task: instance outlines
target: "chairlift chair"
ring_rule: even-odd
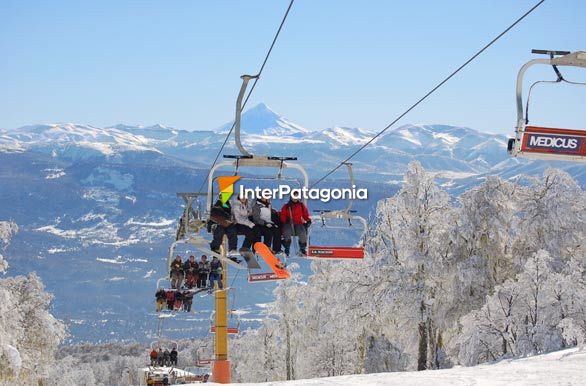
[[[261,169],[275,169],[277,172],[275,177],[262,176],[258,177],[240,177],[246,179],[270,181],[295,181],[302,187],[307,188],[309,185],[309,177],[304,167],[296,163],[297,157],[289,157],[262,155],[255,155],[245,149],[241,141],[240,124],[242,108],[242,100],[248,84],[250,80],[256,78],[256,76],[242,75],[243,82],[237,99],[234,129],[235,144],[241,154],[236,155],[224,155],[226,161],[220,162],[212,167],[209,172],[208,177],[207,203],[206,208],[208,221],[211,221],[211,212],[215,197],[213,186],[218,176],[216,175],[219,170],[225,168],[229,168],[232,175],[237,176],[242,176],[241,171],[242,168]],[[249,278],[249,282],[261,282],[272,281],[270,272],[265,274],[252,274]],[[297,180],[284,176],[284,171],[288,169],[293,169],[298,171],[301,175],[302,179],[302,184]],[[307,200],[303,199],[304,203],[307,204]]]
[[[564,79],[559,67],[563,66],[586,68],[586,51],[580,51],[574,52],[564,51],[532,50],[532,53],[549,55],[547,59],[541,58],[531,60],[522,66],[518,73],[516,91],[517,119],[516,136],[508,140],[508,150],[511,155],[539,159],[567,160],[572,161],[586,161],[586,131],[573,129],[543,127],[528,125],[529,121],[528,115],[531,92],[535,85],[543,83],[566,83],[583,85],[586,83],[572,82]],[[557,77],[556,81],[537,81],[530,87],[527,97],[527,103],[524,109],[522,92],[524,76],[527,69],[536,64],[551,65]]]
[[[355,210],[352,210],[353,200],[349,198],[347,207],[341,210],[313,210],[318,213],[321,221],[321,227],[317,227],[330,231],[332,229],[351,229],[357,221],[363,227],[363,231],[358,246],[332,246],[312,245],[310,241],[308,248],[307,258],[313,259],[346,260],[360,260],[364,258],[364,238],[368,227],[366,219],[361,216],[357,215]],[[355,181],[352,167],[352,163],[347,162],[345,163],[347,170],[351,188],[355,186]],[[343,220],[347,223],[344,227],[328,225],[328,222],[333,220]]]
[[[232,320],[233,320],[234,310],[230,310],[230,315],[228,321],[228,326],[226,326],[227,334],[232,335],[238,334],[239,333],[240,321],[240,315],[236,315],[236,322],[235,326]],[[214,321],[215,311],[210,314],[210,328],[209,332],[213,334],[217,333],[216,332],[216,327],[214,323]]]

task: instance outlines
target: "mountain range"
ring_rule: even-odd
[[[72,341],[97,341],[128,339],[149,340],[159,321],[152,315],[156,280],[165,274],[166,249],[174,239],[175,227],[183,207],[175,192],[195,191],[202,185],[208,169],[234,122],[230,121],[213,130],[189,131],[158,125],[142,127],[119,124],[111,127],[96,127],[85,124],[38,124],[0,132],[0,220],[14,220],[20,229],[5,254],[10,260],[10,274],[23,274],[33,270],[38,272],[50,292],[55,293],[55,314],[69,323]],[[420,125],[408,124],[383,133],[353,159],[357,184],[369,188],[369,201],[356,203],[355,208],[366,217],[373,211],[377,201],[396,192],[409,162],[416,159],[428,170],[436,174],[439,183],[454,195],[481,182],[486,175],[497,175],[508,180],[522,174],[541,174],[546,167],[563,168],[586,187],[586,167],[573,163],[533,161],[511,158],[506,151],[506,137],[448,125]],[[374,129],[337,127],[316,130],[305,128],[259,104],[242,114],[243,145],[255,154],[298,157],[298,162],[306,167],[312,180],[319,178],[373,137]],[[245,275],[234,278],[234,285],[247,296],[236,296],[242,327],[255,325],[271,297],[272,285],[251,286],[246,284]],[[193,303],[197,312],[168,322],[170,335],[181,337],[206,333],[213,304],[211,296]],[[342,170],[332,175],[331,185],[345,186],[348,178]],[[238,154],[231,139],[222,153]],[[309,272],[308,263],[302,261],[300,270]],[[274,176],[276,171],[264,171],[263,177]],[[255,171],[241,170],[250,176]]]

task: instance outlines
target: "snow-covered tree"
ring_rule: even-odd
[[[586,292],[582,282],[575,282],[576,275],[556,274],[553,269],[555,260],[545,250],[539,250],[525,262],[523,271],[518,274],[514,280],[509,280],[496,287],[494,294],[487,297],[486,303],[480,310],[472,312],[462,318],[462,343],[459,355],[462,363],[470,365],[506,357],[532,355],[555,350],[583,342],[586,317],[583,300],[586,296]],[[582,269],[577,276],[584,277],[584,270]]]
[[[52,296],[44,291],[44,287],[36,274],[32,273],[25,277],[21,276],[0,280],[0,330],[0,344],[3,348],[3,353],[0,357],[0,380],[15,379],[21,384],[36,384],[37,380],[45,378],[50,367],[54,361],[54,354],[65,335],[65,325],[56,319],[49,313]]]
[[[414,161],[405,175],[403,186],[395,196],[379,201],[376,211],[376,222],[369,232],[366,245],[367,258],[360,262],[312,262],[312,274],[305,283],[281,283],[275,292],[276,300],[260,330],[248,333],[237,342],[238,361],[245,360],[246,366],[235,365],[239,374],[247,373],[239,381],[258,381],[305,378],[379,371],[394,371],[450,367],[453,363],[474,364],[510,356],[527,355],[583,343],[586,339],[586,212],[584,193],[566,173],[548,170],[542,179],[523,179],[504,181],[491,176],[480,185],[462,194],[456,202],[436,185],[432,176]]]
[[[10,242],[11,237],[18,232],[18,226],[14,222],[8,221],[0,221],[0,252],[3,252]],[[8,264],[2,254],[0,253],[0,273],[5,272],[8,268]]]
[[[22,276],[0,279],[0,382],[9,382],[23,385],[36,384],[40,380],[45,379],[54,361],[54,354],[65,335],[65,325],[56,319],[49,313],[52,296],[44,291],[43,285],[39,277],[33,273],[27,276]],[[18,227],[13,222],[0,222],[0,240],[5,247],[10,241],[11,236],[18,232]],[[0,271],[4,271],[8,266],[0,254]]]

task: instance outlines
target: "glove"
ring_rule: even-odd
[[[249,225],[248,225],[250,229],[253,229],[255,225],[252,223]]]
[[[305,227],[308,228],[310,227],[312,223],[311,218],[309,221],[308,219],[305,223]]]
[[[266,227],[268,228],[272,228],[273,226],[273,224],[271,223],[266,223]]]

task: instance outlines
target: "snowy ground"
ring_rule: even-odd
[[[574,348],[533,357],[521,359],[502,361],[495,364],[480,365],[473,367],[460,367],[444,370],[395,373],[384,373],[333,377],[283,382],[269,382],[262,385],[281,385],[285,386],[304,385],[326,386],[338,385],[342,386],[361,385],[376,385],[383,386],[390,385],[411,386],[432,385],[436,386],[461,385],[489,386],[512,385],[586,385],[586,349],[581,350]]]

